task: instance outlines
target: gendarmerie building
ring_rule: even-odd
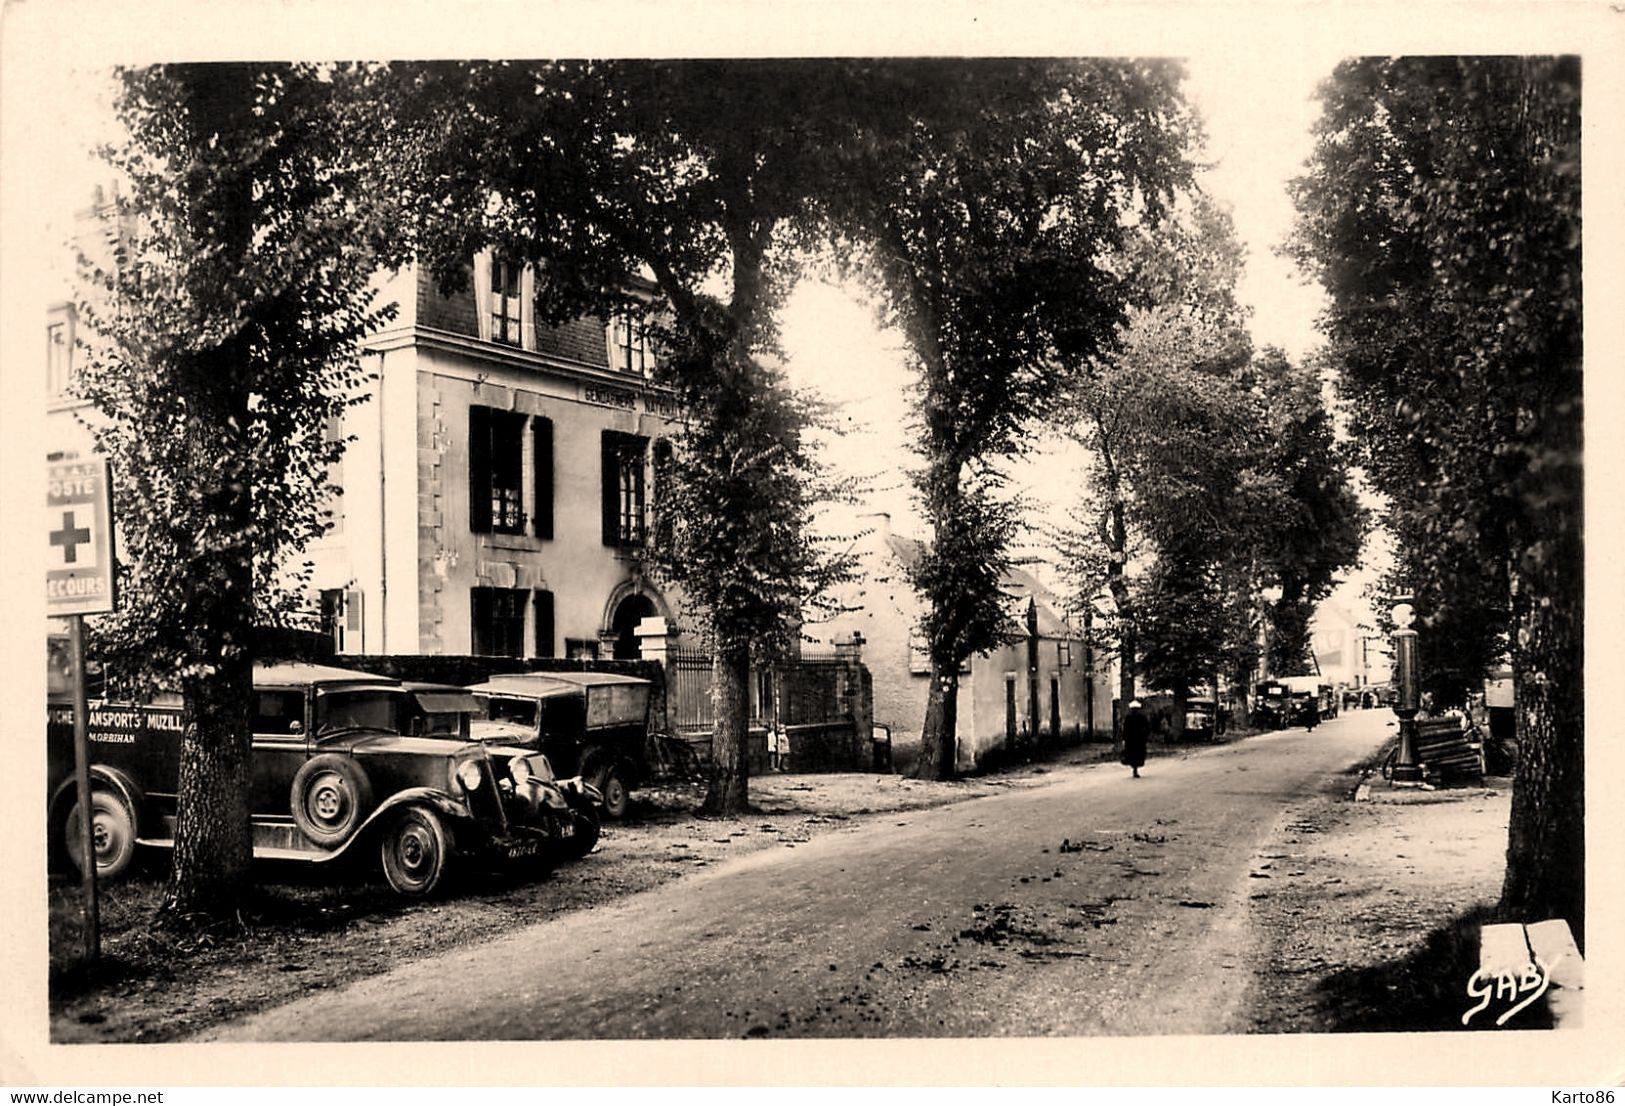
[[[533,273],[488,254],[475,258],[470,290],[443,296],[428,273],[415,265],[391,277],[384,293],[401,304],[395,323],[365,344],[364,366],[372,377],[369,401],[351,407],[330,432],[350,440],[334,473],[333,529],[311,546],[313,610],[341,653],[464,654],[538,657],[636,657],[635,626],[649,616],[681,624],[674,599],[645,576],[639,551],[670,452],[675,406],[668,393],[650,382],[653,354],[640,317],[584,318],[555,328],[535,322]]]

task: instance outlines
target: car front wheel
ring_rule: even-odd
[[[431,894],[443,881],[450,859],[450,836],[440,816],[426,807],[411,807],[402,813],[386,833],[381,844],[381,858],[386,879],[393,890],[404,896],[421,897]]]

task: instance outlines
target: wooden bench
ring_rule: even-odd
[[[1544,997],[1555,1028],[1577,1028],[1580,1024],[1584,985],[1584,963],[1567,922],[1559,918],[1526,925],[1514,923],[1487,925],[1482,928],[1479,974],[1490,981],[1505,976],[1523,980],[1538,970],[1544,970],[1548,977]]]

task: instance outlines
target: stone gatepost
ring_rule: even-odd
[[[666,733],[674,733],[671,716],[671,701],[676,682],[675,661],[679,631],[679,627],[660,616],[651,616],[641,620],[633,631],[638,641],[640,659],[660,664],[664,674],[664,686],[658,711],[651,705],[650,727]]]
[[[850,769],[864,764],[872,767],[871,741],[873,730],[873,701],[870,675],[862,662],[862,646],[866,643],[861,633],[854,631],[848,636],[836,638],[833,644],[837,659],[842,662],[842,675],[839,692],[839,710],[852,718],[852,739],[846,762]]]

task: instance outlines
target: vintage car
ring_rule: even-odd
[[[515,861],[541,865],[588,854],[598,839],[600,795],[580,779],[557,780],[545,755],[468,738],[468,719],[476,703],[464,689],[416,685],[333,667],[293,663],[255,667],[249,797],[255,857],[326,862],[374,848],[389,886],[405,896],[434,892],[454,864],[472,860]],[[116,876],[130,864],[136,845],[174,846],[183,708],[98,702],[90,710],[92,845],[99,875]],[[49,815],[55,844],[77,865],[83,864],[71,751],[72,707],[51,706]]]
[[[1211,740],[1215,733],[1216,704],[1212,697],[1198,697],[1189,698],[1186,703],[1185,732],[1188,737],[1199,740]]]
[[[474,720],[472,733],[477,739],[539,751],[561,772],[588,780],[601,794],[606,817],[624,817],[632,790],[648,778],[648,718],[651,684],[644,679],[611,673],[595,672],[552,672],[503,675],[469,688],[484,710]]]

